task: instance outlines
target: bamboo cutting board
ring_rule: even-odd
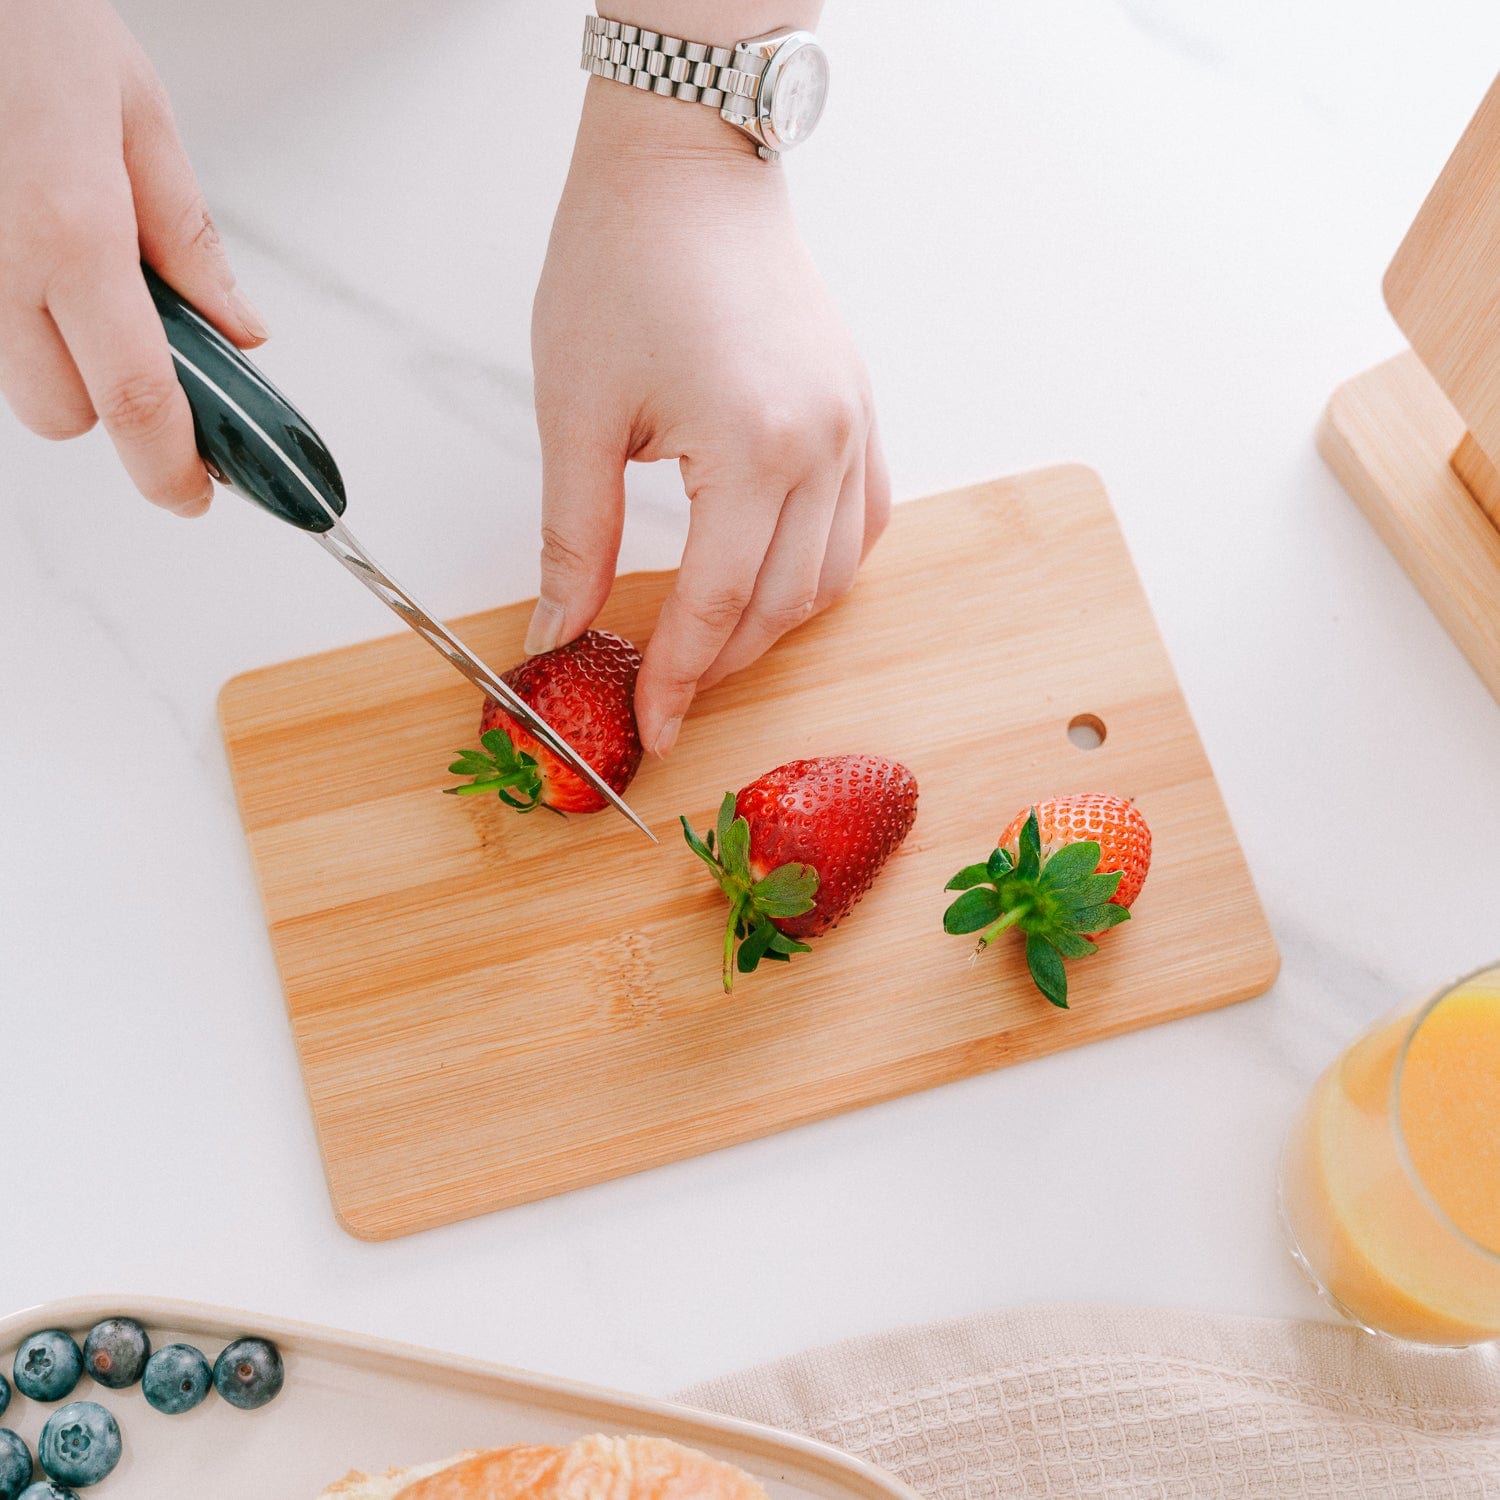
[[[902,505],[850,597],[700,700],[669,762],[647,761],[628,796],[663,841],[654,849],[618,815],[517,817],[495,801],[439,796],[451,750],[475,739],[478,696],[420,640],[406,634],[250,673],[225,686],[221,718],[336,1212],[358,1237],[390,1238],[724,1146],[885,1098],[1259,994],[1274,980],[1279,959],[1229,820],[1101,483],[1090,470],[1067,466]],[[915,829],[856,912],[810,954],[739,979],[732,1000],[718,986],[723,899],[679,837],[677,813],[706,827],[723,794],[786,759],[843,750],[887,754],[908,763],[922,787]],[[969,964],[971,942],[941,932],[947,876],[987,852],[1014,810],[1049,795],[1092,788],[1135,797],[1155,832],[1154,865],[1132,921],[1108,935],[1099,955],[1070,966],[1072,1011],[1056,1011],[1031,988],[1018,944]],[[671,575],[622,577],[598,623],[644,643]],[[460,633],[501,667],[519,658],[529,602],[463,620]],[[1075,720],[1103,726],[1103,744],[1082,750],[1068,736]]]

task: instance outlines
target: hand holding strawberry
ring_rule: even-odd
[[[1151,832],[1135,804],[1114,796],[1094,793],[1045,801],[1017,815],[1002,833],[996,848],[986,862],[970,865],[953,876],[945,888],[962,892],[944,914],[944,929],[951,934],[979,933],[977,951],[981,951],[1003,932],[1013,927],[1025,935],[1028,967],[1039,989],[1052,1004],[1067,1009],[1067,979],[1063,960],[1095,953],[1097,936],[1124,921],[1145,880],[1151,857]]]
[[[559,732],[618,794],[626,791],[638,768],[643,753],[632,706],[641,655],[631,642],[606,632],[591,629],[569,644],[528,659],[504,674],[503,680]],[[603,797],[520,726],[493,697],[486,696],[481,721],[480,750],[461,750],[449,769],[452,774],[472,778],[467,785],[446,789],[453,795],[497,794],[504,803],[522,813],[543,806],[558,812],[596,813],[607,805]]]
[[[725,794],[715,829],[700,839],[685,818],[681,820],[688,845],[709,867],[731,905],[724,940],[723,980],[725,992],[731,991],[734,971],[752,973],[762,959],[786,961],[792,953],[810,951],[802,938],[818,936],[835,926],[859,901],[912,826],[916,815],[917,783],[908,768],[877,756],[842,755],[794,761],[772,770],[735,793]]]

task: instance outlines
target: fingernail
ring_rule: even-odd
[[[202,516],[210,507],[213,497],[213,487],[211,481],[204,492],[195,499],[181,504],[175,507],[175,513],[184,519],[192,519]]]
[[[536,655],[555,649],[561,642],[564,614],[562,606],[544,598],[538,598],[525,638],[524,649],[528,655]]]
[[[230,293],[231,306],[244,331],[254,339],[262,342],[270,338],[270,331],[259,312],[241,289],[236,286]]]
[[[673,748],[678,738],[682,722],[681,715],[670,719],[663,725],[657,736],[653,749],[654,753],[661,758],[667,756]]]

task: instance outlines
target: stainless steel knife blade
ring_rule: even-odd
[[[370,557],[340,518],[328,530],[310,534],[339,562],[474,685],[501,702],[509,714],[651,840],[659,842],[650,828],[595,770],[555,729],[440,621],[430,613]]]

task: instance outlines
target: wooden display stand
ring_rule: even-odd
[[[1384,279],[1385,300],[1411,345],[1411,350],[1351,380],[1334,393],[1319,430],[1319,450],[1406,570],[1496,698],[1500,700],[1500,84],[1497,78],[1403,241]]]

